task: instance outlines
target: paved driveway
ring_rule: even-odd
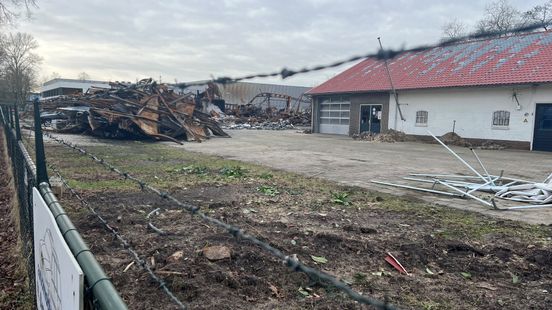
[[[492,210],[472,200],[446,198],[441,196],[382,186],[371,183],[373,179],[400,182],[402,177],[410,173],[471,173],[467,169],[440,145],[417,143],[378,143],[352,140],[348,137],[316,134],[303,134],[292,131],[277,131],[229,130],[233,138],[215,138],[201,144],[187,143],[183,145],[167,144],[193,151],[219,155],[227,158],[257,163],[280,169],[323,178],[349,185],[354,185],[373,190],[417,197],[426,201],[463,209],[471,210],[504,218],[521,220],[526,222],[552,224],[552,208],[542,209],[507,211]],[[502,169],[505,176],[542,181],[552,172],[552,153],[509,150],[496,151],[490,150],[477,150],[478,154],[492,174],[499,174]],[[468,148],[454,148],[454,150],[473,165],[477,164]]]

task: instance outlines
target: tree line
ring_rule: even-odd
[[[476,23],[475,27],[471,32],[467,25],[457,18],[444,24],[442,28],[444,39],[453,39],[461,37],[470,32],[477,34],[480,33],[491,33],[495,32],[505,35],[517,28],[532,25],[538,25],[544,30],[550,29],[552,22],[552,0],[549,0],[542,4],[537,5],[526,11],[519,10],[515,7],[507,0],[497,0],[486,5],[483,17]]]
[[[18,32],[10,32],[9,29],[13,28],[18,19],[25,17],[29,17],[33,8],[37,7],[37,0],[0,0],[0,102],[7,103],[14,103],[23,104],[28,97],[32,89],[36,87],[38,70],[42,59],[35,52],[38,47],[38,43],[30,34]]]

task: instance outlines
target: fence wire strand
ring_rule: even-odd
[[[408,49],[380,49],[376,52],[366,53],[368,54],[354,56],[325,65],[319,65],[311,67],[305,67],[301,69],[295,70],[284,68],[279,71],[268,73],[252,74],[234,78],[230,77],[221,77],[199,82],[179,83],[173,85],[183,89],[193,86],[203,86],[209,83],[229,84],[257,78],[278,77],[285,79],[296,75],[319,71],[337,67],[360,60],[371,58],[382,60],[385,59],[391,59],[402,53],[413,52],[419,52],[438,47],[444,47],[459,43],[463,41],[489,38],[511,34],[526,33],[532,32],[542,28],[547,25],[540,23],[535,23],[533,24],[521,26],[506,32],[502,31],[489,31],[479,32],[459,37],[447,39],[433,45],[422,45]]]
[[[168,193],[153,187],[144,181],[131,175],[127,172],[123,171],[101,158],[72,143],[54,136],[48,133],[44,133],[44,135],[56,142],[64,146],[72,149],[90,158],[115,173],[138,184],[142,191],[150,191],[162,198],[171,202],[178,206],[183,208],[191,214],[197,216],[206,222],[213,224],[225,230],[238,240],[246,240],[256,245],[282,261],[288,267],[295,272],[301,272],[307,275],[313,280],[328,283],[346,294],[352,299],[362,304],[370,305],[379,309],[390,310],[396,309],[393,305],[379,300],[364,296],[351,289],[347,284],[331,275],[324,272],[307,266],[276,248],[266,242],[262,241],[255,237],[246,233],[240,228],[207,215],[199,211],[199,207],[180,201]],[[115,231],[102,219],[102,223],[120,239],[120,235]]]
[[[63,184],[80,203],[84,207],[88,209],[102,224],[123,246],[132,257],[135,262],[140,265],[159,286],[171,300],[175,303],[182,309],[187,309],[183,302],[178,299],[173,292],[169,289],[164,281],[161,277],[154,273],[146,261],[140,258],[139,254],[133,249],[128,241],[112,227],[109,224],[85,199],[68,184],[67,180],[63,177],[58,169],[53,164],[47,163],[48,167],[56,174]]]

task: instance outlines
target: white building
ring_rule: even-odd
[[[56,78],[44,83],[41,88],[41,98],[44,100],[53,98],[58,96],[67,95],[82,94],[86,92],[89,88],[93,87],[106,88],[110,88],[109,82],[89,80],[69,79]]]
[[[351,135],[367,131],[376,133],[388,129],[403,131],[408,135],[427,136],[429,131],[439,136],[453,131],[462,137],[477,143],[486,140],[496,140],[512,147],[537,150],[552,151],[552,30],[497,38],[466,41],[452,45],[437,47],[421,51],[401,53],[388,61],[389,71],[398,96],[398,106],[392,93],[388,75],[383,60],[369,58],[309,91],[314,98],[313,113],[313,131],[321,133],[346,134]]]

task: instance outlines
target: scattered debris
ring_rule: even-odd
[[[479,146],[477,147],[478,149],[491,150],[502,150],[507,148],[506,145],[498,143],[499,142],[489,140],[484,142]]]
[[[130,263],[124,268],[123,273],[127,271],[133,266],[135,262],[133,261]]]
[[[231,258],[231,251],[228,247],[224,246],[211,246],[203,249],[202,253],[208,260],[213,261],[227,259]]]
[[[279,130],[296,129],[297,126],[302,127],[311,127],[311,110],[310,110],[312,99],[306,95],[296,98],[283,94],[261,92],[252,98],[248,103],[243,105],[233,104],[226,104],[225,115],[221,115],[221,120],[225,129],[273,130]],[[270,103],[275,100],[286,101],[282,108],[278,108],[278,104]],[[264,100],[254,104],[252,103],[258,98],[264,98]],[[294,105],[292,108],[292,101],[295,101]]]
[[[466,279],[470,279],[472,277],[471,273],[467,272],[461,272],[460,274]]]
[[[352,139],[359,140],[363,140],[368,141],[388,143],[401,142],[407,141],[407,135],[403,132],[391,129],[389,129],[377,134],[369,132],[363,132],[360,134],[354,134]]]
[[[422,187],[405,184],[397,184],[372,180],[372,182],[377,184],[409,189],[437,194],[463,198],[468,197],[494,209],[507,210],[538,208],[548,207],[552,207],[552,174],[541,183],[502,176],[504,175],[502,170],[499,175],[491,175],[486,168],[473,148],[470,149],[483,172],[479,172],[451,149],[442,141],[430,132],[428,133],[457,159],[471,171],[473,175],[420,174],[412,174],[402,179],[431,185],[431,187]],[[512,201],[523,202],[532,204],[532,205],[498,208],[495,202],[494,198],[499,198]],[[462,142],[452,132],[447,136],[450,141]],[[475,195],[476,192],[482,193],[486,193],[488,197],[479,197]]]
[[[176,263],[182,259],[184,255],[184,252],[181,250],[179,250],[174,253],[167,258],[167,262],[172,263]]]
[[[315,262],[321,264],[326,264],[328,262],[327,258],[326,258],[322,256],[317,256],[311,255],[311,259]]]
[[[224,137],[229,137],[209,114],[200,111],[196,106],[196,102],[200,102],[201,95],[188,94],[180,95],[164,84],[158,84],[150,79],[142,80],[135,84],[111,83],[111,89],[99,88],[90,88],[84,95],[64,96],[42,102],[43,113],[42,122],[49,126],[54,131],[65,133],[86,133],[107,138],[129,138],[133,139],[152,138],[158,140],[165,140],[180,143],[179,139],[183,138],[187,140],[200,142],[206,140],[211,134]],[[210,100],[204,104],[211,104]],[[206,89],[207,93],[212,90]]]
[[[296,129],[296,127],[288,120],[279,119],[278,121],[269,121],[259,122],[255,118],[255,120],[244,122],[246,123],[231,123],[227,119],[222,127],[225,129],[231,129],[235,130],[239,129],[260,130],[281,130]]]
[[[440,137],[440,140],[447,145],[451,145],[465,147],[470,147],[473,145],[472,144],[454,132],[449,132]]]

